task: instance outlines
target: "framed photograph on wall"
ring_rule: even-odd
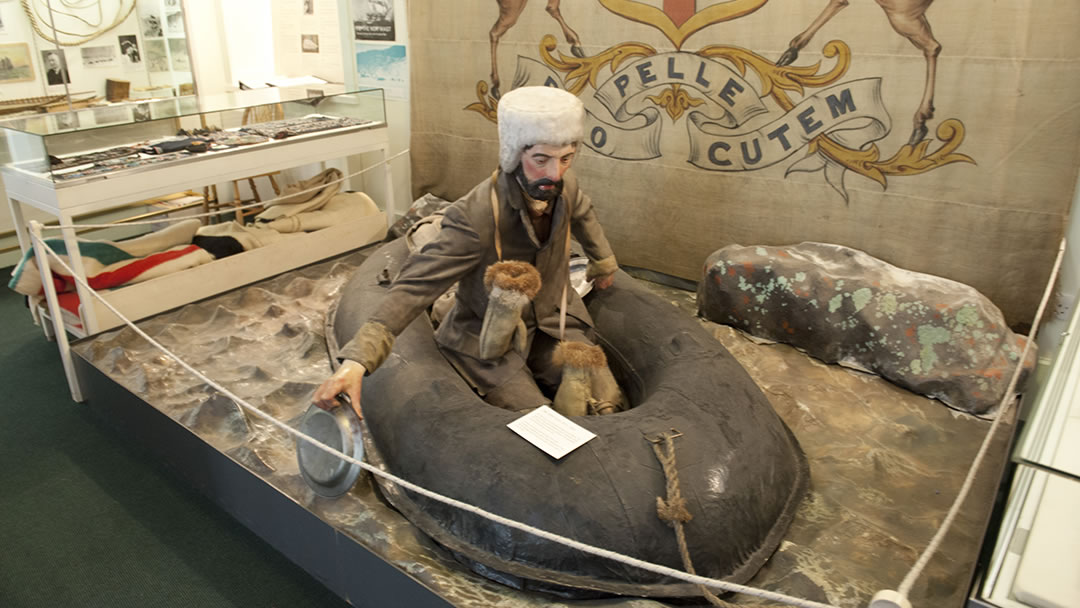
[[[183,14],[180,10],[166,12],[166,33],[169,35],[183,35],[185,31],[184,25]]]
[[[319,36],[316,34],[301,34],[301,49],[303,53],[319,53]]]
[[[168,40],[169,54],[171,58],[171,65],[173,70],[179,72],[187,72],[191,70],[187,47],[185,39],[178,39],[170,38]]]
[[[122,35],[118,37],[118,41],[120,52],[125,64],[131,66],[142,66],[142,59],[136,35]]]
[[[116,47],[111,45],[105,46],[81,47],[80,52],[83,66],[87,68],[92,68],[109,67],[119,65],[119,61]]]
[[[70,84],[70,74],[69,76],[65,52],[63,49],[49,49],[41,51],[42,63],[45,69],[46,80],[48,85],[55,85]]]
[[[32,81],[35,77],[31,60],[29,47],[27,43],[17,43],[15,44],[0,44],[0,83],[6,83]]]
[[[165,72],[169,71],[169,62],[164,40],[144,40],[147,68],[149,72]]]
[[[137,10],[140,29],[144,38],[160,38],[164,36],[164,30],[161,16],[160,6],[156,0],[137,0]]]

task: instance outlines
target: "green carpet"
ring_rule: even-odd
[[[22,297],[5,288],[0,289],[0,314],[7,319],[0,344],[0,532],[0,608],[69,606],[92,607],[291,607],[348,605],[162,466],[91,413],[86,406],[72,403],[55,343],[47,342],[24,306]]]

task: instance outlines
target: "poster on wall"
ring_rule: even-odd
[[[304,15],[314,15],[314,0],[302,0],[302,11]]]
[[[185,72],[190,71],[190,63],[185,39],[177,39],[169,38],[168,43],[169,53],[171,57],[171,63],[173,71]]]
[[[70,78],[64,50],[41,50],[42,62],[46,70],[46,80],[48,85],[55,85],[70,84]]]
[[[394,0],[352,0],[352,13],[356,40],[395,41]]]
[[[29,47],[25,42],[16,44],[0,44],[0,83],[31,81],[35,78],[31,61]]]
[[[142,60],[136,36],[134,35],[122,35],[118,37],[118,41],[120,52],[126,66],[142,66]]]
[[[409,73],[405,45],[377,45],[356,43],[356,54],[357,85],[361,87],[383,88],[388,99],[407,99]]]
[[[112,46],[97,46],[93,47],[81,47],[80,52],[83,66],[87,68],[98,68],[115,66],[119,64],[116,47]]]
[[[319,36],[316,34],[301,34],[301,49],[303,53],[319,53]]]
[[[164,40],[144,40],[145,48],[147,67],[150,72],[165,72],[169,71],[169,63]]]

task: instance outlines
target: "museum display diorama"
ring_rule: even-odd
[[[9,281],[62,359],[71,395],[180,473],[183,478],[340,597],[354,605],[465,606],[722,606],[1050,608],[1076,600],[1071,514],[1078,503],[1075,391],[1079,315],[1071,312],[1077,258],[1067,243],[1079,151],[1046,134],[1038,116],[1063,116],[1065,100],[1038,87],[1061,76],[1078,47],[1058,26],[1045,44],[995,24],[1022,13],[1033,32],[1053,18],[1080,21],[1072,8],[939,6],[930,2],[854,3],[831,1],[794,9],[777,1],[548,3],[546,12],[517,1],[413,4],[402,0],[191,2],[164,0],[0,2],[0,86],[23,86],[0,103],[0,171],[19,257]],[[236,10],[261,11],[270,30],[228,42],[226,17]],[[993,55],[979,31],[1012,54],[982,65],[969,58]],[[411,207],[396,204],[394,181],[407,178]],[[1016,99],[1013,83],[1024,78],[1036,93]],[[192,27],[193,10],[222,20]],[[1080,120],[1064,117],[1058,130],[1073,135]],[[937,18],[952,9],[973,20]]]

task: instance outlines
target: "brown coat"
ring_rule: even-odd
[[[396,336],[453,284],[459,282],[455,305],[436,331],[436,341],[444,348],[478,359],[480,332],[488,301],[483,279],[485,270],[498,260],[494,243],[494,220],[490,198],[493,180],[489,178],[446,209],[439,236],[409,257],[382,305],[341,351],[341,358],[358,361],[371,373],[389,354],[390,335]],[[613,253],[593,210],[589,197],[581,193],[572,170],[564,175],[564,189],[552,212],[550,236],[545,244],[538,242],[529,217],[523,193],[513,176],[499,171],[495,179],[503,260],[521,260],[533,264],[542,276],[542,287],[522,316],[531,335],[536,329],[557,338],[559,331],[559,308],[564,284],[568,284],[569,276],[566,242],[568,220],[575,238],[582,246],[590,261],[589,276],[605,276],[617,268]],[[590,327],[592,322],[580,298],[572,288],[568,288],[568,314]],[[571,218],[567,217],[567,201],[571,202]]]

